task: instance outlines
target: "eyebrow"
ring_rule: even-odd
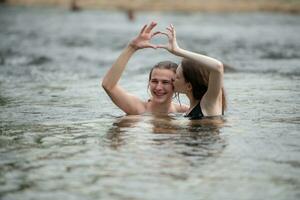
[[[175,79],[170,78],[172,79],[162,79],[156,78],[152,78],[149,80],[153,80],[164,81],[171,81]]]

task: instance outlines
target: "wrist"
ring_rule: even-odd
[[[177,47],[173,49],[173,53],[178,56],[180,56],[182,51],[183,50],[179,47]]]
[[[140,49],[136,44],[135,39],[131,41],[130,41],[128,45],[128,47],[135,51],[139,49]]]
[[[130,42],[127,46],[127,48],[131,49],[132,51],[136,51],[140,48],[132,42]]]

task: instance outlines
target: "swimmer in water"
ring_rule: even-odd
[[[176,112],[183,113],[188,110],[188,106],[172,102],[174,91],[173,81],[174,81],[176,72],[177,64],[169,61],[164,61],[157,64],[150,70],[148,86],[152,97],[148,101],[144,101],[123,89],[118,83],[119,80],[129,60],[136,51],[146,48],[152,48],[156,50],[157,46],[150,43],[150,39],[161,32],[153,32],[153,30],[158,23],[153,22],[149,25],[145,25],[141,30],[138,36],[129,43],[103,78],[102,86],[113,102],[128,115],[137,115],[145,113],[163,114],[176,113]]]
[[[176,38],[176,32],[174,26],[170,25],[165,32],[161,32],[159,33],[168,36],[168,44],[162,45],[157,45],[157,48],[162,48],[167,50],[174,55],[182,57],[182,60],[176,71],[176,77],[174,82],[175,92],[182,93],[188,97],[190,103],[190,107],[185,116],[191,119],[201,119],[204,117],[215,116],[219,116],[223,115],[226,108],[226,98],[224,92],[223,82],[224,68],[223,64],[219,61],[213,58],[183,49],[178,46]]]

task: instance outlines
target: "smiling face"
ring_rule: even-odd
[[[172,71],[168,69],[162,69],[156,68],[158,69],[153,69],[149,83],[149,87],[152,97],[153,102],[160,103],[170,102],[172,100],[173,92],[173,81],[175,77],[175,73]]]

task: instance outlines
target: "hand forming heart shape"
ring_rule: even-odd
[[[139,34],[136,38],[131,41],[129,45],[135,49],[152,48],[156,49],[158,48],[162,48],[167,50],[171,52],[172,53],[177,49],[179,48],[177,43],[176,36],[176,32],[174,27],[172,24],[166,28],[166,32],[159,31],[155,32],[152,32],[153,28],[158,24],[155,22],[151,22],[150,25],[144,25]],[[155,45],[150,42],[153,37],[159,34],[160,34],[164,35],[168,37],[168,44],[161,44]]]

